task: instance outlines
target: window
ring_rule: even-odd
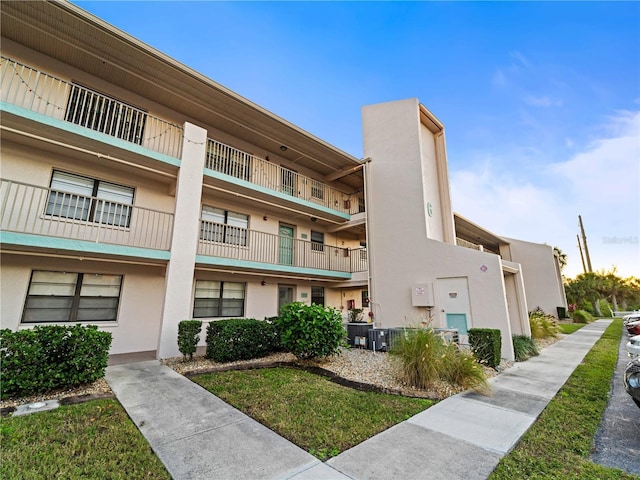
[[[367,248],[366,250],[367,245],[366,242],[360,242],[360,259],[366,261],[367,259]]]
[[[311,302],[312,304],[316,304],[324,306],[325,304],[325,296],[324,287],[311,287]]]
[[[46,215],[93,222],[123,227],[129,226],[134,193],[134,189],[132,188],[60,171],[54,171],[52,176],[51,187],[46,209]]]
[[[324,185],[320,182],[316,180],[311,180],[311,196],[316,199],[323,200],[324,198]]]
[[[358,197],[358,212],[361,213],[365,212],[366,210],[364,197]]]
[[[287,169],[283,167],[281,169],[281,191],[289,195],[297,196],[296,179],[297,174],[295,171]]]
[[[368,291],[366,290],[362,290],[361,293],[361,300],[362,308],[368,308],[369,306],[369,298]]]
[[[324,250],[324,233],[311,230],[311,249],[317,251],[323,252]]]
[[[116,321],[122,282],[122,275],[117,275],[40,271],[33,271],[32,274],[22,319],[22,323],[72,322]]]
[[[244,314],[244,304],[246,284],[242,283],[196,280],[194,307],[193,314],[194,318],[215,317],[242,317]]]
[[[228,211],[213,207],[203,206],[201,216],[201,229],[200,238],[203,240],[234,245],[247,246],[247,240],[248,216],[243,214]]]
[[[124,140],[141,145],[143,140],[143,133],[146,121],[147,115],[144,111],[76,84],[72,84],[65,116],[65,120]]]

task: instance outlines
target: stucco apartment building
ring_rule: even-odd
[[[112,354],[138,353],[159,359],[177,355],[177,325],[182,319],[261,318],[276,315],[281,306],[292,301],[313,302],[343,309],[364,308],[379,328],[431,321],[435,326],[500,328],[505,339],[516,333],[528,333],[527,308],[539,305],[554,314],[556,306],[567,306],[551,247],[500,238],[452,212],[443,125],[415,99],[363,107],[364,160],[353,157],[67,2],[2,2],[0,210],[1,320],[3,328],[26,328],[45,323],[92,323],[113,334]],[[503,357],[513,358],[511,342],[503,342]],[[540,298],[527,303],[531,290]]]

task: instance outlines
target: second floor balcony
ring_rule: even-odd
[[[235,260],[251,269],[269,269],[269,265],[276,265],[282,270],[301,268],[316,271],[342,272],[348,274],[367,271],[368,267],[366,248],[356,248],[352,249],[333,246],[322,243],[296,239],[285,235],[279,235],[201,220],[201,228],[198,249],[198,255]]]
[[[100,245],[113,245],[125,247],[135,247],[136,251],[149,250],[170,251],[173,225],[173,214],[111,201],[105,198],[86,196],[4,179],[0,179],[0,229],[3,234],[3,243],[8,239],[18,245],[24,242],[33,241],[34,236],[61,239],[56,242],[51,241],[39,242],[46,247],[70,249],[81,248],[87,251],[101,252]],[[123,249],[124,254],[132,254],[131,250]],[[165,255],[157,258],[169,258]]]

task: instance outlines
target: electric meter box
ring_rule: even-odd
[[[434,307],[433,285],[429,283],[422,283],[420,284],[414,284],[411,289],[412,301],[412,306],[417,307]]]

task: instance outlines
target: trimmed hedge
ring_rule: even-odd
[[[468,331],[470,345],[478,361],[493,368],[497,367],[500,363],[501,359],[501,333],[499,329],[473,328]]]
[[[218,362],[227,362],[257,358],[265,356],[280,349],[279,337],[272,323],[253,319],[226,319],[208,323],[206,339],[207,346],[206,351],[206,357]]]
[[[92,382],[103,377],[108,361],[108,354],[112,339],[111,332],[99,331],[97,326],[93,325],[86,326],[78,325],[67,326],[47,325],[16,331],[5,329],[0,330],[0,374],[2,378],[0,397],[3,399],[40,393],[59,388],[68,388]]]
[[[185,360],[188,354],[190,361],[193,357],[193,355],[196,351],[198,343],[200,339],[199,333],[200,334],[202,327],[202,321],[196,320],[184,320],[179,323],[178,328],[178,346],[179,350],[182,354]]]

